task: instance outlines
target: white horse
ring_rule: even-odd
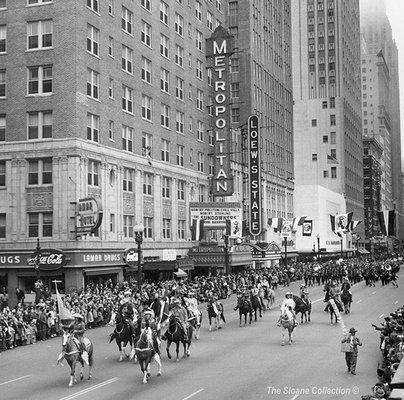
[[[292,311],[287,307],[281,307],[280,325],[282,329],[282,346],[284,345],[285,337],[285,333],[286,329],[288,331],[289,341],[288,340],[289,345],[291,345],[293,341],[293,331],[295,327],[295,320]]]

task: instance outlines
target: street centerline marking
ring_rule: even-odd
[[[203,391],[204,389],[203,388],[199,389],[199,390],[184,398],[181,400],[187,400],[199,393]]]
[[[119,379],[117,376],[106,381],[100,383],[96,385],[86,389],[80,391],[65,397],[64,397],[59,400],[70,400],[82,395],[90,392],[97,389],[112,383],[118,380]]]
[[[376,291],[373,291],[372,294],[376,294]]]
[[[356,302],[358,303],[362,302],[362,299],[361,299]]]
[[[383,313],[378,317],[381,318],[384,316],[384,313]]]
[[[1,383],[0,382],[0,386],[10,383],[24,379],[33,376],[31,375],[28,375],[24,376],[14,379]]]

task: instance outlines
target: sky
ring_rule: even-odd
[[[401,121],[401,128],[402,160],[404,157],[403,151],[404,147],[404,22],[404,0],[386,0],[387,9],[387,13],[392,29],[393,37],[397,44],[399,55],[399,63],[400,95]]]

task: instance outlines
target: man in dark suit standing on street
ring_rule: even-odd
[[[356,375],[356,368],[358,352],[358,346],[362,346],[362,342],[355,335],[357,331],[353,328],[349,329],[349,334],[344,337],[341,342],[344,343],[348,343],[350,346],[349,351],[345,352],[345,358],[348,370],[351,374]]]

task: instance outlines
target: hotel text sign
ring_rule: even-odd
[[[230,60],[229,58],[233,51],[233,37],[220,25],[206,42],[206,48],[207,58],[211,59],[210,64],[213,74],[214,95],[213,110],[214,132],[214,175],[212,181],[212,192],[214,196],[231,196],[234,191],[234,184],[231,169],[230,153],[231,149],[230,120],[230,87],[229,78]]]
[[[250,210],[249,220],[250,224],[250,231],[251,235],[255,236],[260,234],[262,229],[261,218],[261,179],[260,156],[260,142],[258,122],[258,116],[253,115],[248,118],[248,143],[249,165],[249,188]]]

